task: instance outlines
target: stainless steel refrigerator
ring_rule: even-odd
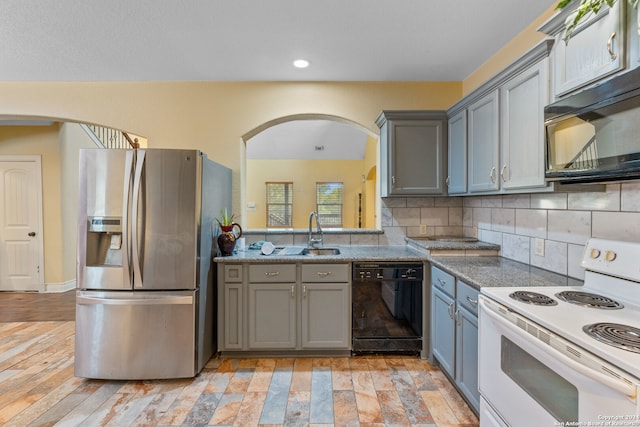
[[[216,351],[215,280],[213,257],[217,251],[216,236],[219,231],[215,219],[223,208],[231,209],[231,170],[211,161],[201,152],[194,150],[141,149],[137,150],[83,149],[80,154],[79,224],[78,235],[75,356],[75,376],[105,379],[152,379],[194,377]]]

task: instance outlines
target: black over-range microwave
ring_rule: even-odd
[[[567,97],[545,107],[545,118],[547,161],[545,176],[546,180],[570,183],[582,183],[640,179],[640,68],[615,77],[597,86]]]

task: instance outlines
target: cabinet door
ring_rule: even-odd
[[[544,106],[548,104],[548,59],[543,60],[505,83],[500,90],[501,96],[501,133],[500,137],[502,162],[500,172],[502,185],[505,190],[545,186],[544,174],[545,170],[544,111]]]
[[[344,349],[350,349],[351,309],[348,283],[303,283],[301,299],[302,303],[301,318],[302,332],[301,336],[303,348]]]
[[[431,322],[432,353],[441,365],[444,370],[452,377],[454,376],[455,350],[455,322],[453,316],[455,308],[455,300],[442,292],[434,286],[432,286],[432,311]]]
[[[249,333],[249,349],[293,349],[296,345],[296,283],[290,283],[283,284],[271,283],[257,284],[249,283],[249,310],[248,317],[249,323],[248,327]]]
[[[466,193],[467,189],[467,111],[463,110],[453,116],[449,119],[448,126],[448,175],[446,181],[448,189],[448,194],[459,194]]]
[[[625,38],[622,7],[626,6],[626,2],[617,2],[613,7],[602,7],[599,13],[578,26],[574,32],[568,44],[563,41],[564,31],[558,34],[553,52],[555,66],[554,73],[554,84],[556,96],[560,96],[597,80],[624,68]]]
[[[469,192],[484,192],[499,190],[498,170],[499,158],[499,117],[498,90],[492,92],[473,104],[468,109],[469,183]]]
[[[244,312],[242,308],[243,298],[243,283],[226,283],[224,286],[224,294],[223,298],[224,306],[221,308],[224,314],[223,349],[242,349],[243,345],[243,316]]]
[[[473,407],[476,413],[479,409],[478,370],[478,322],[477,317],[468,311],[464,307],[460,307],[456,312],[456,366],[455,377],[457,385]]]
[[[404,195],[443,194],[443,187],[444,173],[443,168],[444,142],[443,121],[415,120],[393,120],[388,123],[389,141],[390,146],[388,164],[387,186],[390,190],[390,195]]]

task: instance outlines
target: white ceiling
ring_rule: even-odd
[[[328,120],[296,120],[275,125],[266,129],[248,140],[246,146],[246,159],[303,159],[326,160],[364,160],[368,134],[362,130],[352,125],[340,122]]]
[[[0,81],[274,81],[461,81],[558,0],[223,0],[1,0],[0,5]],[[311,60],[311,66],[305,70],[294,69],[290,64],[296,57]]]

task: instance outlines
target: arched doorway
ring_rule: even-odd
[[[335,116],[306,114],[279,118],[262,125],[243,136],[245,158],[244,169],[242,173],[243,209],[242,216],[244,222],[249,229],[278,228],[306,228],[309,212],[317,209],[318,190],[323,182],[342,187],[342,207],[340,228],[376,228],[377,215],[376,210],[376,168],[378,160],[378,136],[357,123]],[[281,212],[289,212],[288,220],[275,224],[268,212],[273,212],[274,203],[289,203]],[[267,194],[267,188],[275,188],[279,191],[286,191],[279,202],[273,192]],[[371,179],[373,179],[373,192],[371,188]]]

